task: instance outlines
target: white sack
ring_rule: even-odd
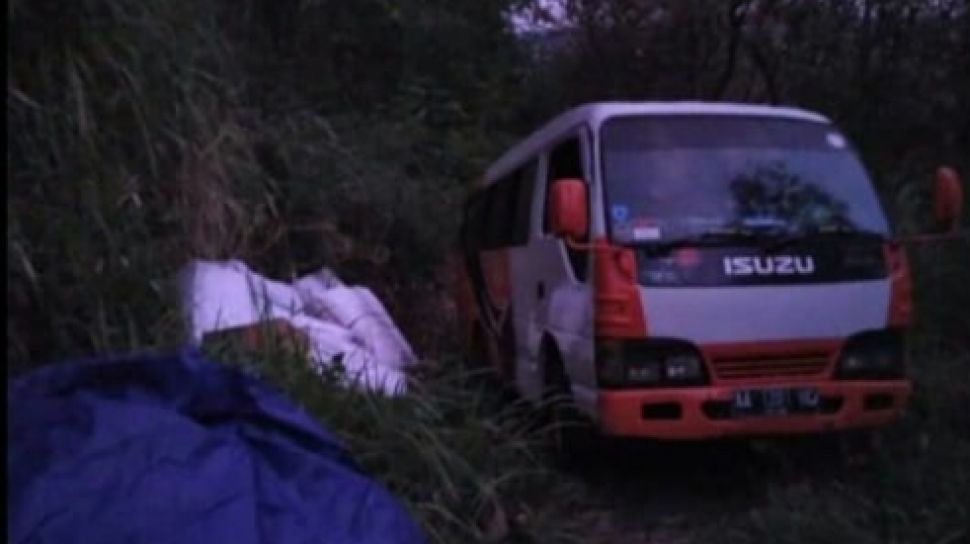
[[[372,350],[375,357],[398,369],[402,369],[416,361],[413,353],[382,305],[367,288],[355,287],[338,287],[317,293],[314,299],[334,321],[350,330]]]
[[[287,319],[302,312],[303,303],[297,291],[287,284],[266,279],[251,272],[242,261],[229,261],[224,263],[195,261],[185,267],[180,274],[180,285],[182,297],[182,307],[192,340],[198,344],[206,333],[248,325],[264,319],[282,318]]]
[[[297,316],[290,321],[296,328],[304,332],[310,340],[310,357],[322,370],[332,364],[335,359],[339,359],[345,373],[345,385],[384,392],[390,396],[406,392],[406,379],[404,373],[390,365],[380,364],[367,347],[361,344],[352,332],[340,326],[304,316]]]
[[[264,278],[253,272],[241,261],[192,261],[181,271],[180,278],[183,311],[192,341],[199,344],[209,332],[251,325],[267,319],[282,318],[306,335],[310,342],[310,358],[323,370],[339,359],[346,372],[347,385],[376,390],[392,395],[405,392],[404,367],[417,361],[414,353],[378,299],[366,288],[345,286],[331,270],[324,269],[300,279],[292,285]]]

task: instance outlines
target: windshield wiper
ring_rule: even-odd
[[[794,233],[771,240],[764,248],[766,252],[771,253],[785,248],[801,242],[830,237],[857,239],[879,241],[883,241],[887,238],[879,232],[845,227],[835,227],[831,228],[819,229]]]
[[[659,256],[668,254],[674,250],[686,247],[715,246],[731,242],[762,243],[773,238],[763,232],[745,229],[725,229],[727,230],[708,231],[695,235],[659,242],[640,244],[650,256]]]

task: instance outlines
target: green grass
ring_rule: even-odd
[[[488,371],[468,368],[450,346],[435,359],[425,360],[411,377],[408,395],[394,399],[340,388],[333,377],[318,377],[303,359],[278,353],[223,353],[217,357],[273,382],[344,440],[362,467],[403,499],[434,542],[575,542],[884,543],[954,543],[966,540],[970,523],[970,356],[961,338],[942,334],[932,322],[921,321],[910,345],[916,391],[904,419],[875,432],[875,446],[861,462],[850,462],[838,438],[825,436],[688,445],[602,442],[599,457],[563,472],[543,449],[537,412],[513,400]],[[919,286],[924,319],[933,318],[935,309],[925,307],[937,297],[953,298],[938,282],[958,281],[949,275]]]
[[[936,367],[920,369],[916,377],[917,392],[909,411],[903,420],[877,432],[876,448],[865,465],[844,468],[837,478],[814,480],[810,478],[794,483],[770,483],[764,502],[738,518],[720,520],[715,526],[726,535],[724,542],[833,543],[839,542],[882,543],[963,543],[970,535],[970,397],[967,384],[970,379],[970,357],[965,352],[926,357],[923,361]]]
[[[274,384],[337,435],[347,445],[362,469],[382,482],[406,504],[433,542],[585,542],[582,521],[569,514],[582,503],[581,485],[555,472],[541,446],[541,427],[534,412],[508,400],[508,395],[487,370],[466,368],[459,359],[428,360],[410,377],[408,395],[392,398],[376,393],[345,388],[339,385],[339,373],[318,375],[303,357],[271,346],[261,354],[224,345],[209,349],[211,358],[237,366]]]
[[[513,402],[491,379],[466,365],[446,325],[452,320],[442,263],[453,233],[463,188],[509,140],[486,111],[463,111],[434,80],[420,88],[388,89],[385,101],[361,112],[326,94],[304,94],[278,83],[273,49],[225,13],[246,14],[254,2],[146,2],[139,0],[11,1],[8,50],[7,323],[8,378],[47,362],[96,353],[173,348],[183,340],[173,277],[189,258],[237,258],[278,280],[328,265],[347,280],[374,288],[424,358],[407,397],[391,399],[345,389],[309,370],[305,360],[278,352],[255,354],[220,352],[218,358],[268,379],[343,439],[363,468],[401,497],[435,542],[957,542],[968,539],[970,495],[970,246],[968,238],[913,250],[918,322],[911,350],[917,389],[905,419],[879,432],[882,444],[867,465],[847,467],[837,452],[817,453],[826,439],[700,445],[696,447],[603,444],[599,460],[567,473],[553,465],[542,448],[536,414]],[[897,176],[880,186],[902,232],[916,231],[928,209],[925,187],[932,165],[901,159],[875,168]],[[507,89],[483,88],[481,103],[505,105]],[[869,134],[866,147],[878,147],[879,134]],[[301,70],[288,80],[312,80]],[[328,72],[312,73],[329,86]]]

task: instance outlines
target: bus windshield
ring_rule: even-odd
[[[862,231],[885,236],[889,229],[877,197],[865,171],[844,137],[829,124],[783,118],[718,115],[651,116],[617,117],[605,122],[601,131],[603,171],[607,217],[613,241],[626,244],[655,243],[719,233],[756,233],[771,236],[787,236],[826,232]]]

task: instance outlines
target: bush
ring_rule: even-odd
[[[360,105],[335,94],[301,86],[274,88],[271,83],[286,73],[292,83],[309,67],[284,64],[287,45],[272,40],[291,31],[306,39],[320,36],[312,25],[326,22],[315,5],[297,6],[307,18],[287,17],[282,5],[279,20],[253,21],[263,2],[143,2],[132,0],[83,0],[66,7],[55,1],[11,4],[8,103],[9,174],[8,191],[8,372],[65,356],[172,344],[181,340],[171,277],[188,258],[239,258],[269,276],[288,279],[327,264],[348,280],[374,286],[397,318],[428,314],[427,305],[441,305],[441,260],[450,243],[463,187],[502,141],[453,97],[428,91],[434,83],[412,84],[401,79],[358,110],[339,111],[341,105]],[[363,40],[390,22],[382,19],[353,40]],[[423,343],[433,341],[429,331],[409,330]],[[386,76],[381,69],[370,67],[361,78]],[[337,71],[318,55],[303,59]],[[325,50],[342,59],[341,46]]]
[[[8,376],[44,362],[87,354],[171,346],[182,341],[172,277],[189,258],[237,258],[271,277],[287,279],[325,265],[377,292],[419,352],[430,355],[407,398],[389,399],[343,390],[309,371],[304,360],[273,353],[227,357],[279,385],[345,439],[362,466],[403,498],[435,541],[589,542],[633,540],[660,521],[642,495],[615,495],[620,476],[596,488],[589,473],[563,474],[550,467],[538,449],[531,413],[499,402],[500,392],[463,365],[455,351],[442,263],[452,241],[464,188],[508,144],[551,114],[580,101],[605,97],[675,99],[712,95],[806,105],[838,118],[860,146],[901,233],[919,232],[928,226],[930,175],[939,162],[952,161],[968,179],[966,93],[967,3],[867,2],[880,16],[867,18],[841,4],[691,0],[663,10],[652,3],[577,2],[571,15],[581,34],[558,33],[540,65],[525,63],[502,18],[507,7],[531,2],[224,0],[201,2],[178,0],[13,0],[8,3],[8,183],[7,188]],[[882,433],[884,446],[869,466],[831,481],[806,471],[807,484],[766,477],[770,496],[749,498],[751,511],[743,513],[693,497],[683,514],[688,523],[673,538],[740,542],[921,541],[955,542],[966,537],[970,411],[969,239],[912,248],[918,323],[910,354],[916,365],[916,394],[906,420]],[[649,459],[641,471],[647,479],[660,477]],[[729,55],[732,31],[740,53]],[[778,455],[755,453],[759,463]]]

